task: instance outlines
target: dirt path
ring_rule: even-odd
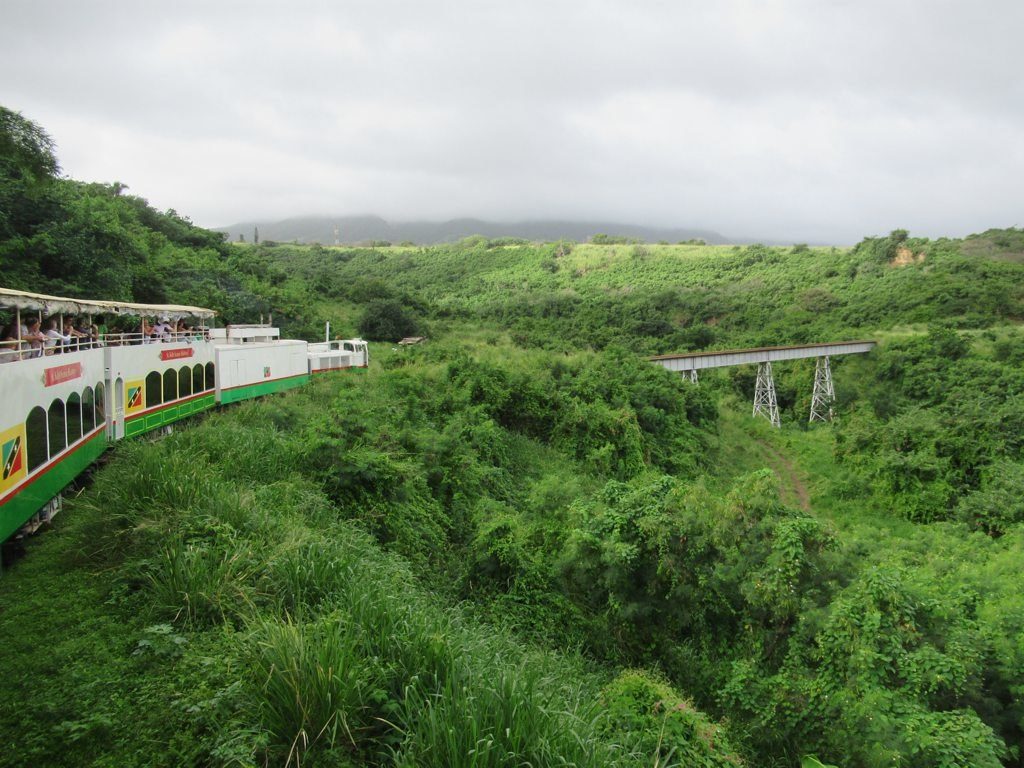
[[[757,440],[758,444],[763,448],[767,460],[770,466],[776,473],[782,482],[781,494],[784,502],[791,503],[796,502],[803,511],[811,512],[810,495],[808,490],[790,459],[771,444],[763,440]]]

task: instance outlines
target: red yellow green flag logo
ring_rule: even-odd
[[[126,405],[125,409],[128,414],[139,410],[143,407],[145,396],[144,383],[142,380],[126,382],[125,386],[126,392]]]
[[[21,424],[0,433],[0,492],[6,491],[19,482],[27,475],[26,445],[24,425]]]
[[[21,436],[19,435],[3,444],[0,454],[2,452],[2,480],[6,481],[13,476],[20,472],[23,466],[23,452]]]

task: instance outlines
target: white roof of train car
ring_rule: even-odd
[[[15,307],[21,309],[40,310],[48,314],[58,313],[79,314],[113,314],[142,316],[159,315],[174,319],[185,317],[213,318],[216,314],[215,310],[185,305],[156,305],[96,300],[89,300],[59,297],[0,288],[0,306]]]

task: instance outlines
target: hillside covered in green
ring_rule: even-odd
[[[227,247],[221,234],[199,228],[173,210],[158,212],[143,198],[127,194],[128,187],[120,183],[85,183],[61,176],[51,140],[40,126],[0,105],[0,272],[4,288],[61,296],[159,304],[172,302],[213,308],[232,322],[254,322],[262,315],[274,314],[299,333],[305,321],[304,294],[284,289],[285,273],[271,268],[265,259]]]
[[[1024,232],[997,229],[962,240],[923,240],[898,231],[849,248],[543,243],[473,238],[438,247],[334,248],[280,244],[228,244],[121,191],[57,178],[55,166],[32,173],[24,159],[4,167],[3,210],[36,211],[6,216],[0,251],[22,288],[117,298],[207,303],[237,319],[266,310],[311,339],[328,319],[339,336],[362,334],[374,341],[370,369],[322,377],[306,389],[224,410],[183,426],[165,440],[120,443],[63,514],[4,575],[0,596],[0,667],[8,671],[0,765],[803,766],[963,768],[1021,766],[1024,738],[1024,331]],[[838,398],[835,424],[807,426],[813,362],[797,361],[776,367],[783,428],[749,417],[754,371],[736,367],[707,374],[696,386],[645,361],[646,354],[855,338],[879,340],[871,355],[833,361]],[[128,253],[100,284],[107,251],[90,245],[56,271],[46,263],[79,231],[110,234],[117,221]],[[412,333],[430,338],[414,348],[391,344]],[[61,229],[76,210],[86,229]]]

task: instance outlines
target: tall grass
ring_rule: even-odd
[[[165,546],[147,574],[153,605],[186,625],[210,625],[226,621],[244,612],[253,602],[254,592],[253,576],[257,568],[253,553],[245,543],[237,542],[219,545],[192,544],[177,538]]]
[[[262,617],[255,620],[253,664],[252,671],[259,679],[259,716],[279,752],[277,756],[282,764],[299,766],[313,749],[338,749],[345,753],[355,753],[373,730],[381,731],[382,722],[373,718],[371,703],[380,700],[379,687],[382,669],[358,652],[355,627],[333,617],[298,624],[288,619]]]
[[[150,611],[194,633],[225,633],[216,642],[230,658],[221,665],[234,670],[243,695],[212,696],[221,708],[238,699],[213,741],[241,759],[277,765],[521,766],[628,766],[649,763],[639,752],[640,735],[608,730],[600,697],[602,679],[571,659],[527,649],[512,637],[471,620],[419,586],[411,566],[400,557],[382,552],[371,536],[345,521],[319,488],[295,472],[286,458],[277,472],[275,460],[287,446],[287,438],[275,429],[242,427],[250,407],[242,407],[237,423],[222,415],[154,444],[124,446],[92,488],[90,503],[116,510],[116,533],[108,533],[108,555],[117,559],[124,580],[143,589]]]
[[[603,714],[597,702],[596,681],[586,675],[581,683],[576,668],[548,655],[528,653],[511,639],[465,621],[456,611],[440,609],[410,583],[402,563],[371,555],[352,567],[330,567],[314,561],[306,572],[346,576],[332,596],[316,595],[314,603],[304,602],[306,619],[262,618],[253,632],[252,649],[260,676],[252,681],[258,716],[276,748],[275,758],[296,765],[326,751],[345,750],[371,762],[408,766],[633,765],[637,756],[607,740],[599,727]],[[304,550],[312,561],[331,558],[329,547],[321,546]],[[314,617],[316,607],[330,604],[334,610]]]

